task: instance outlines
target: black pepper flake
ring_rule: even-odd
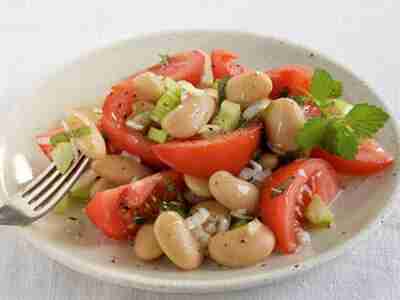
[[[74,221],[78,221],[78,218],[74,217],[68,217],[69,220]]]
[[[314,53],[310,53],[309,56],[311,58],[315,56],[315,54]]]
[[[130,93],[127,91],[125,91],[124,94],[127,95]]]
[[[242,242],[242,244],[246,242],[245,239],[241,239],[240,242],[241,244]]]
[[[344,235],[348,233],[346,231],[342,231],[341,234]]]
[[[394,172],[393,171],[392,176],[396,176],[397,174],[398,173]]]
[[[296,264],[295,263],[294,268],[296,268],[296,269],[300,267],[300,265],[298,264]]]
[[[228,247],[228,244],[226,243],[224,243],[224,247]]]
[[[116,258],[114,255],[111,259],[111,263],[115,264],[116,262]]]
[[[262,266],[260,267],[266,267],[268,265],[264,263],[260,265]]]

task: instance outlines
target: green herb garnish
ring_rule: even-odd
[[[222,103],[226,98],[225,89],[227,83],[231,77],[229,76],[227,76],[218,80],[217,81],[218,99],[218,103]]]
[[[145,224],[146,220],[146,218],[138,215],[136,217],[135,215],[133,222],[138,225],[142,225]]]
[[[170,62],[169,61],[170,58],[168,54],[158,54],[158,55],[160,58],[160,64],[162,65],[166,65]]]
[[[358,149],[359,142],[364,138],[371,137],[382,127],[389,117],[389,115],[379,107],[365,103],[357,104],[346,114],[339,115],[332,113],[331,106],[335,105],[335,99],[330,99],[333,97],[339,97],[342,93],[342,85],[340,81],[334,80],[328,72],[322,69],[315,69],[311,85],[310,94],[306,96],[319,107],[322,113],[320,117],[314,118],[307,121],[302,129],[298,134],[296,138],[297,143],[302,150],[308,150],[316,146],[318,146],[332,153],[349,160],[354,159]]]

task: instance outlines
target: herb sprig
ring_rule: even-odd
[[[382,128],[390,116],[379,107],[365,103],[356,104],[346,115],[340,116],[329,113],[328,107],[336,101],[332,98],[340,97],[342,93],[342,82],[333,79],[331,75],[325,70],[321,69],[315,69],[311,85],[310,92],[307,96],[321,111],[321,116],[307,121],[302,129],[297,135],[296,140],[299,146],[303,150],[308,150],[314,147],[318,146],[332,153],[347,159],[354,159],[357,152],[359,143],[362,139],[372,137],[378,130]]]

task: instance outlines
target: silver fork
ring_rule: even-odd
[[[21,191],[9,199],[0,209],[0,225],[19,225],[21,226],[30,224],[48,213],[66,194],[83,172],[91,159],[81,155],[70,167],[63,175],[58,171],[53,163]]]

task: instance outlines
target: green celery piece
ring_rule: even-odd
[[[54,147],[58,144],[64,142],[69,142],[70,139],[69,138],[67,134],[63,132],[62,132],[50,137],[50,144]]]
[[[168,134],[165,130],[161,129],[158,129],[154,127],[151,127],[149,130],[148,134],[148,138],[158,143],[163,143],[167,140],[168,136]]]
[[[66,195],[62,200],[60,200],[59,204],[58,202],[54,209],[54,212],[58,214],[64,214],[66,211],[70,206],[70,200],[68,195]]]
[[[319,195],[314,195],[311,202],[310,203],[307,207],[305,211],[305,216],[309,222],[310,221],[313,225],[316,225],[326,227],[331,225],[334,221],[334,216],[325,202],[321,199]]]
[[[224,101],[223,101],[220,107],[220,110],[217,115],[212,122],[213,124],[218,126],[222,128],[225,132],[232,131],[236,129],[239,126],[241,115],[240,105],[236,103],[226,100]]]
[[[180,89],[176,82],[168,78],[165,81],[166,91],[160,98],[157,102],[155,107],[151,113],[150,117],[154,122],[161,123],[162,119],[170,112],[177,107],[180,103]]]
[[[67,171],[74,159],[73,149],[71,144],[66,142],[58,143],[51,153],[51,157],[57,168],[61,173],[65,173]]]

